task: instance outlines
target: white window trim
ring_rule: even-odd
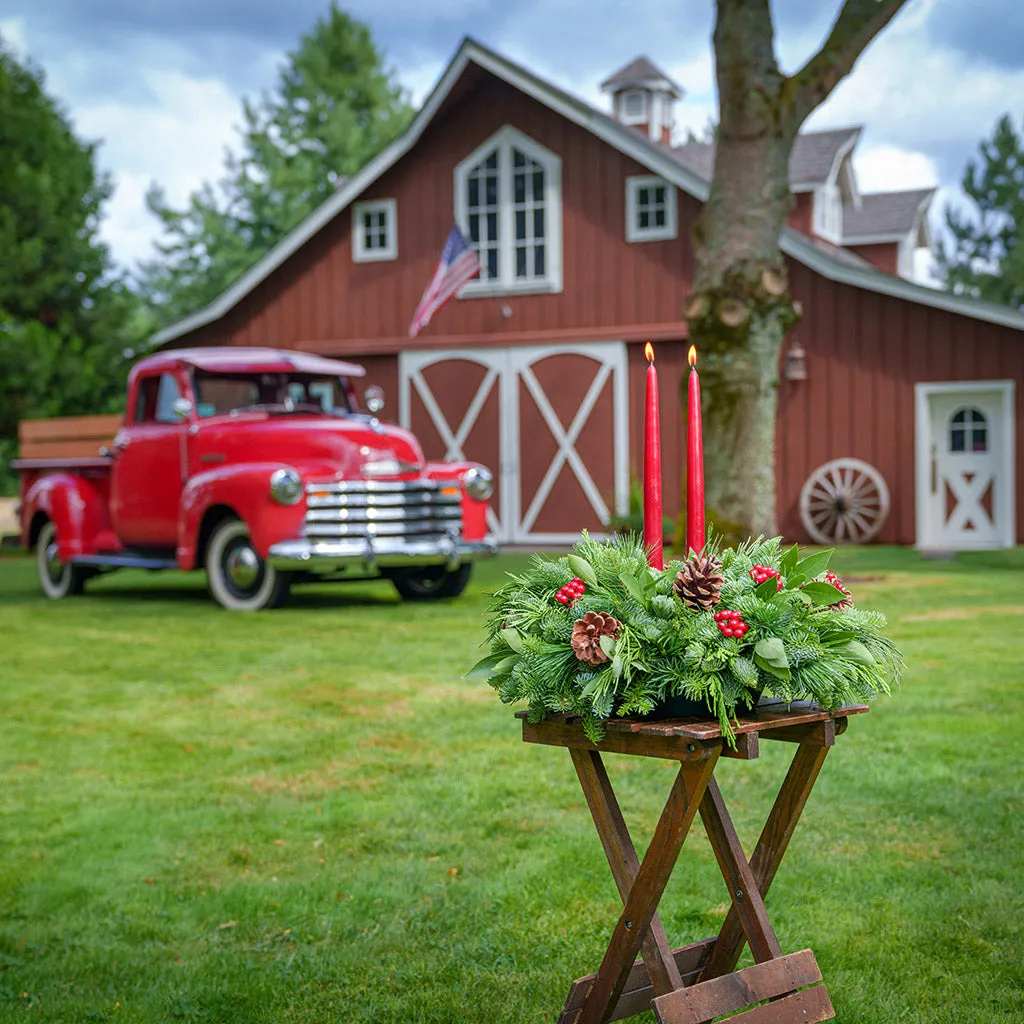
[[[495,148],[499,148],[499,278],[495,280],[474,279],[466,283],[457,294],[459,299],[511,294],[560,293],[563,289],[562,244],[561,162],[557,155],[509,125],[505,125],[461,161],[454,169],[455,220],[468,242],[470,237],[465,179],[469,171]],[[545,255],[546,275],[543,279],[518,280],[514,272],[514,224],[512,195],[511,150],[514,145],[527,156],[543,165],[545,173],[545,217],[547,233]]]
[[[813,232],[823,239],[837,245],[842,245],[842,196],[838,185],[831,181],[814,190],[813,209]]]
[[[392,198],[357,202],[353,204],[351,228],[352,236],[352,258],[355,263],[389,261],[397,260],[398,248],[397,201]],[[364,214],[385,212],[388,243],[384,248],[369,249],[365,248],[362,221]]]
[[[678,232],[676,190],[675,186],[666,180],[657,176],[646,175],[626,177],[626,241],[632,243],[675,239]],[[640,228],[637,222],[639,190],[644,187],[653,187],[663,185],[666,190],[666,224],[662,227]]]
[[[649,115],[648,108],[650,97],[647,90],[636,88],[631,88],[620,93],[618,98],[619,104],[619,119],[621,123],[628,125],[647,124]],[[626,107],[626,97],[639,93],[642,99],[641,108],[638,114],[628,114]]]

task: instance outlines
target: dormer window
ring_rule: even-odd
[[[561,162],[557,156],[508,125],[504,127],[456,167],[454,187],[457,223],[480,257],[481,271],[479,278],[467,283],[458,294],[465,296],[511,292],[548,292],[561,290]]]
[[[620,120],[625,124],[645,124],[648,119],[647,105],[648,101],[648,94],[645,90],[637,89],[632,89],[622,92],[619,97],[620,111]]]
[[[672,239],[677,237],[676,188],[664,179],[654,176],[635,176],[626,179],[626,237],[628,242],[641,242]]]
[[[394,199],[378,200],[353,203],[352,224],[353,258],[354,262],[366,262],[392,260],[397,259],[397,205]]]

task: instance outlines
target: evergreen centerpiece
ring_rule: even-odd
[[[527,571],[514,576],[493,595],[488,630],[491,651],[468,674],[486,677],[505,704],[526,700],[531,722],[553,711],[582,717],[587,736],[596,743],[604,737],[604,723],[613,715],[646,716],[671,696],[700,700],[719,721],[726,738],[735,739],[730,723],[741,706],[752,706],[763,692],[787,701],[812,700],[829,709],[868,699],[898,683],[903,663],[897,648],[882,633],[885,616],[855,607],[849,591],[827,567],[831,550],[802,557],[796,544],[784,550],[779,539],[760,538],[723,551],[710,539],[700,555],[658,569],[650,566],[642,542],[631,535],[599,543],[584,533],[570,555],[554,559],[535,556]]]

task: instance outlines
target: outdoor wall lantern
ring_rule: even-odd
[[[788,348],[785,361],[785,379],[789,381],[802,381],[807,379],[807,352],[796,338]]]

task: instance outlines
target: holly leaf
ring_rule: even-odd
[[[805,594],[802,589],[784,591],[794,598],[808,607],[812,607],[813,603],[811,597]]]
[[[516,654],[508,656],[503,653],[489,655],[479,661],[465,674],[464,678],[485,678],[505,674],[520,660],[520,655]]]
[[[755,587],[754,593],[757,598],[764,601],[769,601],[773,599],[778,592],[778,582],[776,577],[771,577]]]
[[[865,665],[875,665],[875,659],[868,648],[862,642],[855,640],[851,640],[840,648],[852,661]]]
[[[754,649],[754,660],[758,666],[767,672],[787,680],[791,678],[790,668],[782,640],[775,637],[759,640]]]
[[[830,583],[818,581],[811,581],[802,587],[802,592],[809,597],[815,605],[829,605],[837,603],[845,599],[845,595]]]
[[[782,555],[779,566],[780,573],[787,578],[795,568],[799,559],[799,549],[798,544],[795,544]]]
[[[602,651],[610,658],[613,656],[616,643],[614,638],[606,634],[599,637],[599,645]]]
[[[628,572],[622,572],[619,577],[626,589],[635,600],[642,605],[646,605],[647,599],[644,589],[639,581]]]
[[[568,554],[568,565],[575,575],[584,581],[588,586],[593,587],[598,586],[596,574],[591,564],[586,560],[574,554]]]
[[[511,649],[521,655],[525,651],[522,640],[517,630],[511,627],[508,627],[501,630],[500,634]]]
[[[790,590],[796,590],[803,586],[807,581],[807,577],[802,574],[794,572],[794,574],[786,577],[785,585],[785,589]]]
[[[828,550],[814,553],[799,561],[796,566],[796,571],[809,579],[813,578],[824,572],[835,549],[826,549]]]

